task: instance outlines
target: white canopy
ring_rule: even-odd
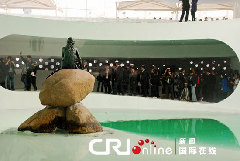
[[[181,1],[175,0],[138,0],[136,1],[125,1],[119,2],[117,6],[117,10],[133,10],[146,11],[174,11],[181,10],[181,6],[177,3]],[[198,10],[204,10],[202,11],[211,10],[233,10],[234,6],[234,0],[199,0],[198,5]]]
[[[21,8],[28,9],[56,9],[56,2],[55,4],[54,0],[0,0],[0,8],[11,9],[23,9]]]

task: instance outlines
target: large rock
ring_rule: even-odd
[[[33,115],[20,125],[18,128],[19,131],[23,131],[28,130],[33,132],[42,133],[49,133],[55,130],[57,126],[58,127],[62,127],[65,122],[65,108],[47,107],[39,111]]]
[[[40,93],[39,96],[40,99],[42,104],[57,107],[65,107],[70,106],[81,101],[82,100],[93,90],[95,79],[90,73],[83,70],[75,69],[62,69],[51,76],[44,82]]]
[[[102,127],[96,119],[90,112],[89,110],[80,103],[78,103],[67,108],[66,113],[66,130],[67,130],[71,133],[79,133],[84,134],[89,133],[100,132],[104,131]]]

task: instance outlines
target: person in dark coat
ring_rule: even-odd
[[[189,13],[190,7],[190,5],[189,0],[182,0],[182,14],[179,22],[182,22],[185,15],[185,22],[189,21],[188,20]]]
[[[31,77],[31,84],[33,87],[35,92],[36,90],[37,92],[37,86],[36,82],[37,78],[36,76],[38,68],[37,62],[33,62],[31,66],[31,70],[30,68],[31,72],[31,75],[30,73]]]
[[[6,88],[6,83],[5,83],[7,75],[7,70],[6,63],[4,58],[1,58],[0,61],[0,86],[3,86],[1,87]]]
[[[136,70],[133,68],[131,68],[131,71],[129,75],[130,85],[130,95],[136,95],[137,93],[138,79],[138,74],[137,70]]]
[[[116,79],[116,64],[113,64],[113,66],[111,70],[112,70],[111,74],[112,72],[111,80],[112,78],[112,91],[114,92],[112,92],[115,96],[117,93],[117,91],[115,83]]]
[[[192,8],[191,9],[192,21],[196,21],[196,19],[195,15],[197,10],[197,6],[198,0],[192,0]]]
[[[189,97],[191,97],[191,101],[196,102],[197,101],[196,90],[196,85],[198,80],[197,75],[196,75],[194,70],[193,69],[190,73],[189,80],[189,84],[191,89],[190,94],[191,92],[191,96]]]
[[[115,75],[116,73],[115,82],[115,87],[117,94],[122,94],[122,88],[123,74],[122,68],[119,64],[119,62],[116,62],[116,66],[115,73],[116,71]]]
[[[141,89],[140,76],[141,71],[137,68],[135,68],[135,72],[137,73],[137,84],[136,93],[137,95],[141,95]]]
[[[33,83],[34,89],[35,90],[37,90],[36,81],[36,77],[37,65],[36,63],[32,61],[32,57],[29,54],[26,59],[22,57],[22,52],[20,52],[20,57],[21,61],[25,62],[24,63],[24,66],[22,70],[22,77],[23,77],[22,79],[25,85],[25,90],[30,91],[31,91],[31,86]]]
[[[124,94],[128,94],[129,81],[129,77],[130,73],[129,67],[125,67],[123,68],[123,72],[122,87],[122,92],[123,96]]]
[[[166,97],[168,100],[169,96],[170,95],[171,95],[171,99],[174,99],[174,88],[173,87],[174,83],[173,76],[171,72],[172,71],[168,71],[165,76],[165,80],[166,86],[165,85]]]
[[[11,90],[15,90],[14,83],[15,85],[15,77],[14,77],[16,73],[15,72],[15,64],[11,56],[10,56],[6,59],[8,59],[6,64],[7,72],[7,89]]]
[[[151,74],[150,82],[151,88],[151,97],[159,97],[159,89],[158,87],[160,83],[160,78],[158,74],[158,71],[154,69],[152,69]]]
[[[146,72],[144,64],[141,68],[140,76],[141,90],[143,97],[147,97],[148,95],[149,81],[149,75],[147,71]]]
[[[103,72],[103,81],[105,92],[106,93],[110,94],[111,92],[111,73],[112,75],[109,64],[106,64],[105,66],[105,70]]]
[[[208,102],[212,102],[213,100],[213,93],[216,80],[216,77],[212,75],[211,75],[209,71],[206,71],[204,75],[203,76],[203,100]]]
[[[100,92],[98,91],[103,92],[103,85],[104,87],[103,82],[103,75],[104,69],[101,68],[103,67],[100,67],[98,73],[99,71],[99,73],[96,79],[97,79],[98,83],[97,88],[97,92]]]

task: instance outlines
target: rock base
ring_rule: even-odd
[[[70,133],[87,134],[87,133],[102,132],[103,130],[102,126],[100,124],[96,119],[90,112],[89,110],[80,103],[75,104],[69,107],[47,107],[39,111],[33,115],[20,125],[18,128],[19,131],[25,131],[27,130],[38,133],[49,133],[53,132],[56,128],[58,128],[66,130]]]

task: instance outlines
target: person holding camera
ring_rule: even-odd
[[[16,73],[15,72],[15,64],[11,56],[8,56],[6,65],[7,71],[7,89],[11,90],[15,90],[14,85],[15,81],[14,83],[14,77]]]
[[[36,63],[32,61],[32,57],[29,54],[26,59],[22,57],[22,52],[20,52],[20,57],[21,59],[24,63],[23,69],[22,70],[21,79],[24,84],[24,90],[31,91],[31,85],[32,83],[35,91],[37,90],[36,81],[36,77],[37,65]]]

